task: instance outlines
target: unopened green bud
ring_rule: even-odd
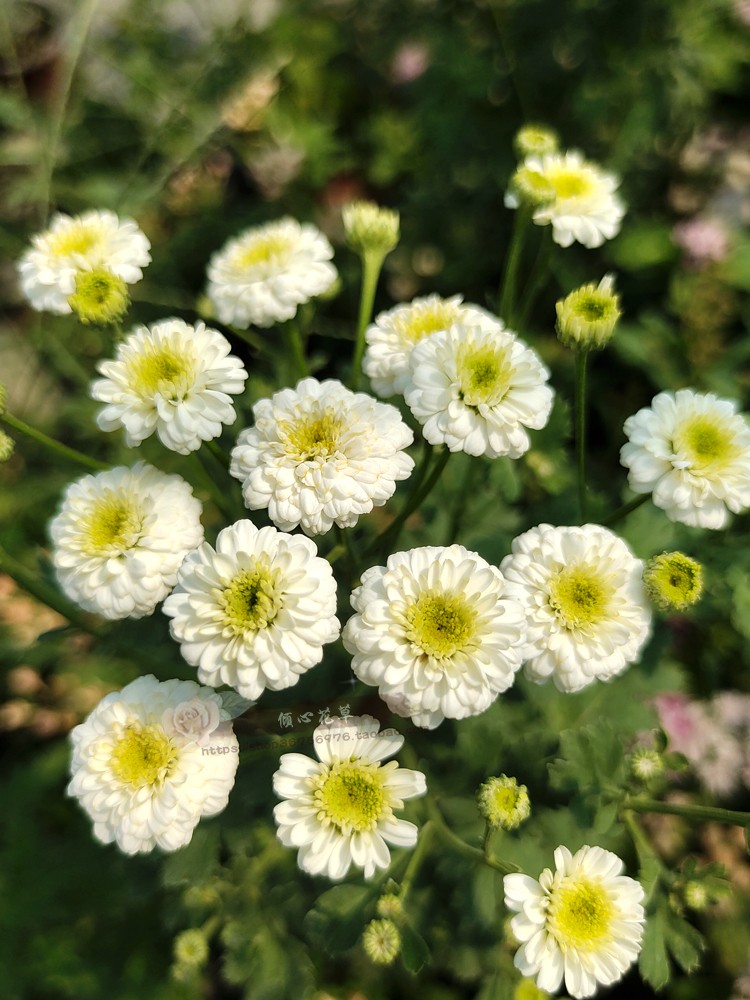
[[[705,909],[710,901],[709,894],[706,888],[701,882],[695,881],[690,881],[685,884],[683,891],[683,896],[685,904],[693,910],[698,911]]]
[[[0,430],[0,463],[8,461],[12,457],[15,447],[15,441],[8,435],[4,431]]]
[[[365,928],[363,933],[362,942],[365,952],[372,962],[382,965],[390,965],[400,952],[401,944],[400,934],[395,924],[390,919],[378,919],[370,922]]]
[[[526,165],[521,165],[511,177],[509,185],[510,193],[517,203],[535,208],[548,204],[553,201],[556,196],[555,189],[546,176],[540,171]]]
[[[631,773],[642,782],[649,782],[661,776],[665,770],[664,762],[661,754],[651,748],[637,748],[630,756],[629,762]]]
[[[503,775],[493,777],[481,785],[477,795],[477,802],[480,813],[492,827],[510,830],[519,826],[530,814],[530,803],[526,786],[517,784],[517,779]]]
[[[559,151],[559,138],[553,130],[540,124],[529,124],[520,128],[513,140],[514,148],[520,160],[530,156],[540,156]]]
[[[614,289],[614,280],[612,275],[605,275],[597,286],[592,283],[578,288],[556,303],[557,321],[556,327],[559,339],[566,346],[585,350],[602,348],[610,339],[621,313],[619,306],[619,298]]]
[[[399,243],[400,229],[399,212],[383,208],[372,202],[366,201],[353,201],[343,207],[342,216],[347,241],[351,248],[363,257],[370,255],[380,258],[385,257]]]
[[[83,324],[109,325],[120,321],[127,311],[130,301],[126,281],[104,268],[100,268],[89,271],[82,271],[77,274],[75,291],[68,299],[69,304]]]
[[[666,552],[648,561],[643,577],[649,598],[662,611],[681,611],[697,602],[701,595],[703,587],[702,568],[700,563],[680,552]]]
[[[174,941],[174,957],[177,967],[198,968],[204,965],[208,959],[209,953],[208,941],[201,930],[194,928],[181,932]]]
[[[404,911],[402,902],[399,896],[393,893],[389,893],[379,898],[376,905],[376,911],[379,917],[397,921],[404,917]]]

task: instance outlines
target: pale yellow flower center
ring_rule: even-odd
[[[439,301],[435,303],[423,304],[401,316],[397,317],[394,322],[402,342],[414,345],[429,335],[446,329],[459,319],[459,310],[454,303]]]
[[[146,349],[131,360],[129,367],[129,382],[134,392],[144,397],[151,398],[158,394],[170,400],[183,399],[195,382],[195,367],[193,358],[168,346],[161,345]]]
[[[674,442],[675,450],[689,460],[691,469],[707,473],[717,473],[736,458],[739,453],[731,430],[723,424],[719,418],[708,415],[697,415],[678,428]]]
[[[552,894],[547,917],[547,926],[563,951],[569,948],[591,949],[604,943],[610,936],[615,909],[604,887],[598,882],[581,875],[564,880]]]
[[[293,423],[281,423],[279,429],[285,440],[287,454],[297,461],[302,462],[318,458],[325,458],[334,454],[339,450],[340,440],[344,425],[344,417],[332,410],[328,410],[321,413],[315,414]]]
[[[578,565],[564,568],[551,580],[549,592],[549,602],[563,626],[568,629],[575,629],[596,624],[606,617],[609,612],[610,602],[614,589],[609,581],[597,570],[587,565]]]
[[[116,555],[133,547],[138,540],[142,526],[142,513],[133,498],[127,495],[120,495],[107,489],[96,501],[83,524],[84,547],[90,555]]]
[[[342,833],[372,831],[388,808],[383,787],[383,776],[378,763],[365,763],[353,760],[334,763],[323,777],[315,793],[315,803],[319,810],[318,815],[319,821],[333,825]]]
[[[426,654],[438,659],[448,658],[471,645],[475,635],[475,614],[468,602],[461,596],[426,591],[421,594],[417,601],[407,608],[405,616],[407,625],[406,637]]]
[[[549,182],[553,187],[556,195],[559,199],[567,199],[585,197],[592,193],[594,186],[587,172],[566,168],[551,171],[546,175]]]
[[[124,734],[118,739],[113,748],[110,763],[112,771],[120,780],[134,788],[161,784],[171,771],[177,759],[178,751],[160,727],[134,725],[127,728]]]
[[[82,271],[77,274],[75,292],[68,299],[68,303],[83,323],[95,323],[103,325],[120,320],[127,309],[129,301],[126,281],[104,268],[100,268],[89,271]]]
[[[234,260],[235,266],[242,269],[249,269],[261,265],[279,265],[288,253],[292,245],[288,236],[277,234],[256,236],[250,244],[239,249]]]
[[[61,232],[54,235],[50,243],[50,249],[53,254],[60,257],[65,257],[77,254],[86,254],[96,247],[101,237],[97,230],[90,228],[78,222]]]
[[[509,388],[513,371],[506,350],[488,345],[483,346],[470,346],[460,351],[457,360],[457,372],[459,384],[459,396],[468,407],[476,407],[481,404],[496,405],[502,400]]]
[[[282,605],[279,583],[279,573],[270,568],[267,562],[259,559],[251,569],[243,570],[232,581],[229,587],[224,590],[219,600],[219,604],[223,612],[223,624],[237,635],[266,628],[275,618]]]

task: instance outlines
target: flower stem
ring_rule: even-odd
[[[516,866],[502,862],[489,853],[468,844],[454,833],[445,823],[439,811],[436,803],[428,799],[427,806],[433,826],[436,831],[445,844],[458,853],[470,860],[484,864],[505,875],[520,871]]]
[[[354,391],[358,389],[361,373],[362,363],[365,347],[365,331],[372,317],[375,294],[378,280],[384,259],[383,255],[376,255],[365,253],[362,259],[362,282],[355,344],[350,381],[350,388]]]
[[[584,523],[586,518],[585,432],[586,428],[586,384],[588,351],[579,349],[576,353],[575,388],[575,428],[577,466],[578,500],[580,523]]]
[[[400,885],[400,898],[402,902],[406,899],[410,891],[415,877],[425,858],[429,844],[433,838],[434,826],[432,820],[428,820],[420,830],[417,846],[411,856]]]
[[[524,240],[530,218],[529,209],[525,206],[520,206],[516,210],[510,244],[507,254],[504,274],[501,282],[498,314],[508,326],[514,326],[515,318],[517,282],[519,268]]]
[[[295,383],[309,374],[309,369],[301,329],[296,319],[291,319],[284,324],[284,331],[286,344],[289,355],[288,359],[291,376],[291,381]]]
[[[452,453],[446,448],[438,456],[427,478],[408,497],[402,509],[394,520],[388,527],[375,541],[383,556],[390,554],[390,550],[397,540],[405,522],[427,497],[437,483]]]
[[[67,600],[57,589],[38,576],[0,547],[0,570],[9,576],[24,590],[40,602],[58,613],[72,625],[84,632],[97,637],[105,633],[102,627],[97,625],[75,605]]]
[[[629,514],[641,506],[652,497],[650,493],[645,493],[635,497],[617,509],[610,515],[599,523],[605,526],[610,526]]]
[[[698,822],[717,822],[740,826],[748,826],[750,822],[750,812],[742,812],[718,807],[693,804],[673,803],[663,802],[642,797],[627,797],[624,802],[625,808],[638,812],[652,812],[673,815]]]
[[[519,329],[524,329],[538,294],[545,280],[549,275],[548,265],[552,243],[551,236],[546,226],[541,229],[539,247],[530,274],[524,287],[523,296],[516,321]]]
[[[110,466],[62,443],[31,426],[6,411],[0,417],[0,421],[4,422],[9,428],[16,430],[46,447],[63,457],[96,471],[106,471]]]

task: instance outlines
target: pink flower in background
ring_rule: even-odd
[[[400,46],[396,51],[392,60],[390,69],[393,82],[400,84],[408,83],[417,79],[426,71],[430,64],[430,54],[426,45],[419,42],[408,42]]]
[[[686,265],[700,269],[710,263],[724,260],[729,252],[730,245],[728,229],[720,219],[707,216],[695,216],[676,224],[672,231],[673,240],[684,252]]]

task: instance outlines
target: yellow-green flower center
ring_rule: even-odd
[[[133,498],[127,495],[121,495],[107,489],[95,502],[83,527],[84,545],[87,552],[92,555],[116,555],[133,547],[138,540],[142,526],[142,513]]]
[[[281,424],[280,431],[285,439],[287,454],[300,462],[329,457],[338,450],[345,419],[331,409],[293,423]]]
[[[288,253],[291,245],[288,237],[280,234],[271,234],[263,236],[258,236],[248,245],[238,250],[234,262],[236,267],[243,269],[249,269],[261,265],[278,265]]]
[[[607,616],[613,591],[613,587],[600,571],[584,564],[565,568],[552,579],[549,591],[549,602],[564,627],[568,629],[576,629],[596,624]]]
[[[176,748],[160,727],[134,725],[127,728],[124,734],[118,739],[113,748],[110,763],[113,773],[122,781],[134,788],[161,784],[171,771],[177,759],[178,753]]]
[[[230,586],[223,591],[219,603],[223,611],[223,624],[237,635],[266,628],[275,618],[282,605],[278,582],[278,572],[271,569],[265,561],[257,560],[252,568],[244,570],[233,579]]]
[[[413,345],[432,334],[446,329],[459,319],[459,310],[454,303],[441,301],[433,303],[421,304],[420,306],[395,319],[394,324],[402,342]]]
[[[417,601],[406,610],[406,637],[426,654],[438,659],[448,658],[471,645],[475,632],[475,613],[464,597],[428,591],[421,594]]]
[[[605,889],[599,882],[583,877],[573,877],[562,882],[552,895],[547,918],[548,927],[563,951],[569,948],[584,949],[600,946],[610,935],[610,929],[615,913],[614,907]]]
[[[168,399],[174,400],[183,399],[193,385],[195,377],[193,358],[168,346],[161,345],[147,349],[132,359],[129,372],[129,381],[132,388],[139,395],[150,398],[158,394]]]
[[[498,404],[508,391],[512,376],[512,369],[506,351],[490,345],[469,346],[460,351],[457,360],[457,373],[460,386],[459,396],[468,407],[478,407],[481,403],[490,406]]]
[[[94,229],[88,228],[79,222],[53,236],[50,245],[51,252],[55,255],[61,257],[66,257],[76,254],[88,254],[100,241],[100,234]]]
[[[693,470],[707,472],[716,472],[736,458],[738,453],[732,432],[715,417],[703,415],[697,415],[680,428],[675,436],[675,450],[687,457]]]
[[[569,199],[588,196],[592,190],[591,180],[586,172],[567,168],[551,171],[547,175],[547,179],[554,189],[557,199]]]
[[[365,763],[353,760],[333,763],[315,793],[315,803],[319,810],[317,819],[335,826],[341,833],[362,832],[374,829],[388,808],[383,787],[383,775],[378,764]]]
[[[127,310],[129,302],[126,281],[106,269],[97,269],[90,271],[80,271],[76,277],[76,290],[68,299],[68,303],[83,323],[104,325],[119,321]]]

